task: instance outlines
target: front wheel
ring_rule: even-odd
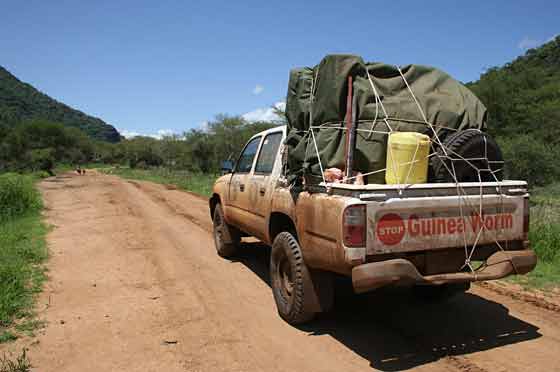
[[[310,273],[304,262],[302,253],[298,241],[291,232],[281,232],[274,240],[271,253],[270,273],[274,298],[276,303],[279,315],[290,324],[294,325],[301,324],[310,320],[315,316],[315,312],[310,310],[311,294],[306,293],[306,288],[311,281]]]
[[[240,235],[239,231],[225,222],[222,208],[219,203],[214,210],[213,225],[213,233],[216,251],[221,257],[228,258],[232,257],[238,252],[240,243]]]

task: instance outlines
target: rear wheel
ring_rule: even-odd
[[[310,295],[305,291],[306,283],[310,283],[311,279],[309,271],[303,260],[303,256],[298,242],[292,233],[288,232],[282,232],[276,236],[272,247],[271,256],[270,272],[272,288],[279,315],[290,324],[294,325],[303,323],[309,321],[315,316],[315,312],[309,310]]]
[[[222,208],[220,204],[215,207],[213,221],[213,233],[216,251],[222,257],[229,258],[235,255],[238,251],[240,243],[240,232],[236,229],[225,222]]]

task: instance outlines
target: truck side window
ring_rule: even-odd
[[[266,136],[260,150],[255,169],[255,173],[266,174],[270,174],[272,171],[276,157],[280,144],[282,140],[282,132],[273,133]]]
[[[259,143],[262,137],[256,137],[247,144],[244,149],[241,155],[237,164],[235,172],[240,173],[249,173],[252,167],[253,161],[257,151]]]

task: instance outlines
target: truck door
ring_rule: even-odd
[[[267,229],[266,222],[266,217],[269,213],[272,192],[274,188],[276,180],[280,171],[281,163],[278,159],[278,151],[283,139],[283,132],[273,132],[265,136],[261,145],[252,177],[250,181],[250,210],[253,216],[255,236],[264,240]]]
[[[254,220],[254,216],[250,211],[250,192],[249,188],[255,158],[262,136],[258,136],[249,141],[243,150],[237,162],[232,176],[230,180],[228,196],[228,208],[227,219],[229,223],[234,225],[246,232],[253,232]]]

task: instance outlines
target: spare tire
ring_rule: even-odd
[[[430,182],[437,182],[441,183],[450,182],[492,182],[503,179],[503,160],[502,153],[498,145],[492,137],[485,133],[477,129],[470,129],[461,131],[447,137],[443,142],[444,151],[441,146],[436,150],[436,154],[430,158]]]

